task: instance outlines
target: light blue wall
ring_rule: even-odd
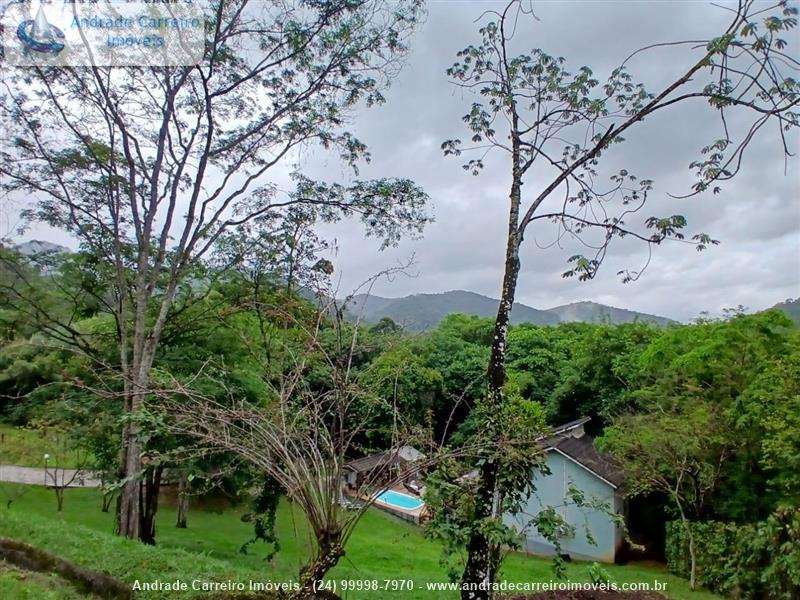
[[[504,522],[519,531],[522,537],[520,541],[525,551],[536,554],[549,555],[554,554],[554,547],[542,537],[530,522],[540,511],[543,506],[560,506],[564,504],[570,481],[584,493],[587,499],[596,498],[608,503],[617,512],[621,511],[621,503],[612,486],[570,459],[555,451],[549,451],[547,461],[550,475],[534,474],[536,491],[529,496],[522,512],[516,516],[504,515]],[[558,512],[577,529],[573,538],[562,539],[562,551],[577,559],[613,562],[616,549],[622,540],[622,532],[604,512],[579,508],[571,504],[566,507],[557,508]],[[585,531],[587,526],[597,545],[590,544],[586,538]]]

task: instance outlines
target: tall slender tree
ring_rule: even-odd
[[[501,292],[488,368],[488,405],[483,426],[488,433],[499,427],[494,416],[504,402],[505,362],[508,327],[520,270],[520,249],[527,231],[537,222],[550,222],[560,235],[578,238],[595,249],[591,256],[573,255],[564,277],[594,278],[612,241],[624,237],[641,241],[650,249],[668,240],[681,240],[701,250],[717,242],[704,233],[685,238],[686,219],[681,215],[649,216],[640,227],[630,221],[645,208],[653,189],[653,180],[640,179],[623,169],[613,174],[608,188],[600,182],[602,159],[612,145],[624,142],[624,135],[633,128],[640,128],[647,117],[678,105],[706,102],[706,109],[720,117],[722,136],[703,147],[701,157],[690,165],[698,176],[690,194],[719,193],[721,184],[739,173],[746,148],[767,124],[776,124],[785,153],[790,154],[786,133],[797,126],[800,89],[796,76],[800,63],[781,36],[796,25],[797,9],[782,1],[767,5],[746,0],[722,9],[730,12],[730,24],[713,39],[657,43],[636,51],[612,71],[603,85],[587,65],[568,72],[563,58],[552,56],[539,49],[517,55],[514,34],[521,27],[519,21],[532,16],[530,3],[512,0],[500,11],[486,11],[478,43],[464,48],[448,73],[456,85],[478,96],[463,119],[472,135],[469,149],[456,138],[441,145],[446,155],[460,155],[468,150],[475,152],[463,168],[477,176],[488,153],[501,151],[507,157],[510,174],[507,241]],[[499,492],[498,462],[489,448],[479,462],[480,473],[475,518],[469,538],[462,582],[462,599],[490,599],[498,546],[492,542],[501,523],[494,499]],[[661,89],[653,93],[627,73],[630,59],[666,46],[687,48],[689,56],[679,74]],[[732,112],[750,121],[744,129],[727,126]],[[538,183],[549,177],[529,195],[522,187],[536,171]],[[637,279],[640,272],[622,271],[623,282]]]
[[[98,297],[116,321],[118,368],[124,382],[125,421],[120,460],[121,491],[117,510],[119,534],[135,539],[150,526],[142,520],[155,512],[143,504],[153,495],[139,491],[143,477],[141,429],[137,416],[150,389],[151,374],[164,327],[173,310],[178,291],[223,235],[256,219],[281,220],[290,207],[304,207],[329,220],[354,213],[361,216],[367,228],[390,245],[404,233],[418,233],[425,221],[425,194],[408,180],[357,181],[349,186],[321,184],[296,175],[297,190],[287,195],[276,184],[275,170],[288,170],[299,148],[317,144],[337,152],[352,166],[369,158],[365,145],[345,129],[348,113],[359,104],[372,105],[383,101],[382,92],[397,72],[409,38],[421,16],[421,0],[276,0],[262,3],[248,0],[208,0],[206,4],[206,53],[197,66],[159,67],[31,67],[17,70],[3,63],[0,114],[7,138],[0,152],[0,184],[5,193],[32,198],[26,217],[67,231],[110,269],[110,282]],[[81,334],[67,322],[50,327],[63,341],[74,342]],[[42,309],[37,316],[45,321],[51,317]],[[26,303],[23,290],[16,299]]]

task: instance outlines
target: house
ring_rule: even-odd
[[[537,532],[531,521],[544,507],[553,506],[566,521],[575,528],[574,535],[565,535],[561,540],[561,552],[575,559],[613,563],[623,541],[623,531],[604,510],[579,507],[568,501],[567,494],[570,484],[582,491],[587,500],[600,500],[616,513],[622,513],[624,504],[620,490],[623,481],[621,468],[608,456],[595,450],[592,437],[584,432],[584,425],[591,419],[587,417],[556,427],[540,442],[546,453],[546,463],[550,474],[538,472],[532,474],[535,491],[530,494],[521,513],[514,515],[508,514],[504,515],[504,522],[518,531],[522,548],[531,554],[554,555],[555,547]],[[590,543],[585,534],[588,528],[596,544]]]
[[[416,471],[415,464],[425,458],[424,454],[410,445],[404,445],[386,451],[349,461],[344,466],[344,482],[347,487],[354,490],[365,486],[372,487],[378,487],[387,481],[402,476],[407,472],[409,481],[415,478]]]

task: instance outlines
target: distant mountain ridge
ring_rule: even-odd
[[[638,321],[650,322],[658,325],[665,326],[678,322],[665,317],[618,308],[589,301],[581,301],[548,309],[547,312],[558,315],[562,322],[580,322],[617,324]]]
[[[800,327],[800,298],[792,299],[790,298],[773,306],[772,309],[777,309],[782,311]]]
[[[13,246],[16,251],[25,256],[30,257],[47,253],[59,254],[72,252],[69,248],[61,245],[46,241],[38,240],[31,240]]]
[[[375,323],[386,316],[410,331],[423,331],[433,328],[450,313],[462,313],[484,317],[495,317],[499,301],[473,292],[455,290],[436,294],[416,294],[398,298],[388,298],[371,295],[356,295],[349,302],[347,308],[349,314],[359,316],[367,323]],[[649,322],[664,326],[677,322],[664,317],[612,307],[592,302],[578,302],[545,310],[533,308],[521,303],[515,303],[511,315],[512,324],[529,323],[537,325],[555,325],[562,322],[579,321],[583,322],[616,324],[637,321]]]

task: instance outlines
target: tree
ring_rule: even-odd
[[[291,208],[304,209],[316,218],[333,219],[359,214],[369,232],[391,245],[404,233],[417,233],[426,221],[423,192],[406,179],[360,180],[348,185],[317,183],[295,173],[296,191],[286,195],[271,180],[271,173],[303,145],[316,144],[336,151],[351,165],[369,157],[365,146],[344,128],[345,117],[357,103],[375,104],[384,101],[381,93],[395,73],[421,11],[420,1],[348,0],[253,2],[246,0],[212,0],[206,4],[206,57],[198,66],[130,68],[31,68],[4,76],[0,111],[7,138],[0,154],[0,184],[5,193],[31,195],[36,201],[24,216],[70,232],[109,275],[96,299],[115,321],[124,410],[129,417],[138,413],[150,391],[152,371],[164,328],[174,310],[180,288],[229,231],[257,221],[264,227],[283,222]],[[135,418],[128,418],[123,432],[119,476],[122,486],[117,509],[117,532],[136,539],[142,531],[142,515],[152,512],[141,500],[142,455],[141,427]],[[34,303],[19,286],[9,292],[18,304],[27,304],[55,338],[91,353],[91,347],[67,321],[54,322],[44,306]]]
[[[760,441],[760,463],[770,476],[770,484],[786,501],[796,504],[800,494],[800,334],[794,331],[788,344],[789,350],[766,367],[763,371],[744,392],[736,406],[740,429],[752,429],[764,431]]]
[[[655,491],[666,493],[677,511],[687,536],[691,563],[690,574],[690,586],[694,590],[696,579],[696,547],[690,519],[701,514],[705,504],[717,486],[722,468],[728,458],[731,445],[731,435],[717,410],[703,403],[688,403],[688,405],[668,411],[626,416],[616,420],[612,426],[607,428],[601,441],[603,446],[622,463],[626,479],[626,492],[630,497]]]
[[[636,407],[636,397],[631,393],[634,385],[633,379],[638,373],[636,366],[638,355],[664,332],[655,326],[645,323],[627,323],[615,326],[582,324],[578,326],[583,335],[572,336],[570,360],[566,362],[560,378],[548,400],[548,409],[554,422],[559,423],[591,415],[590,429],[597,433],[618,414]]]
[[[685,238],[686,219],[681,215],[647,217],[641,229],[629,222],[644,207],[655,186],[653,180],[636,176],[623,169],[611,175],[608,189],[599,183],[601,160],[611,146],[623,142],[626,131],[640,127],[647,117],[673,106],[705,100],[720,117],[724,135],[703,147],[701,158],[690,165],[699,177],[690,194],[720,191],[722,182],[732,179],[740,170],[745,148],[767,123],[777,124],[785,153],[790,154],[785,132],[798,126],[797,104],[800,100],[798,80],[783,75],[786,66],[795,71],[800,63],[785,51],[786,41],[780,36],[796,25],[796,9],[781,1],[766,7],[742,0],[732,9],[728,28],[708,41],[674,42],[650,45],[631,54],[631,58],[664,46],[689,46],[693,51],[680,75],[657,92],[649,92],[643,84],[634,82],[627,69],[628,58],[611,73],[603,85],[586,65],[571,73],[564,68],[565,60],[536,49],[526,54],[515,54],[512,42],[519,20],[530,14],[526,3],[513,0],[501,11],[486,11],[479,42],[463,49],[448,73],[456,85],[479,95],[464,118],[476,156],[463,165],[472,174],[480,173],[488,152],[501,152],[509,159],[510,183],[506,253],[500,298],[487,373],[489,410],[484,428],[499,434],[496,416],[504,401],[505,361],[509,321],[520,270],[520,249],[527,231],[534,223],[551,222],[558,230],[557,234],[576,237],[597,250],[591,256],[573,255],[564,276],[587,280],[595,276],[611,242],[622,237],[640,241],[650,249],[668,240],[681,240],[701,250],[717,242],[704,232]],[[482,462],[474,527],[467,546],[468,558],[463,577],[463,598],[487,598],[493,560],[489,537],[500,517],[493,510],[499,483],[497,467],[489,451]],[[735,110],[751,121],[738,141],[727,119]],[[535,172],[539,178],[549,170],[549,181],[527,197],[522,188]],[[458,156],[467,150],[457,138],[443,143],[444,154]],[[641,271],[622,271],[623,282],[637,279]]]
[[[395,411],[390,416],[394,424],[385,457],[350,491],[361,503],[350,503],[344,499],[345,462],[357,447],[355,443],[364,433],[371,415],[364,407],[371,399],[382,412],[387,408],[371,385],[381,382],[358,377],[354,362],[359,352],[361,328],[349,326],[341,320],[342,311],[335,305],[322,305],[310,322],[294,324],[302,335],[273,354],[272,362],[281,362],[286,369],[271,383],[269,396],[255,403],[237,399],[224,403],[187,388],[179,401],[170,397],[158,405],[165,407],[170,429],[174,433],[195,438],[203,450],[232,453],[266,476],[261,506],[267,514],[265,520],[257,522],[256,536],[275,541],[269,530],[278,491],[282,489],[307,519],[313,538],[309,560],[300,570],[299,588],[291,597],[299,599],[314,598],[325,575],[345,554],[346,544],[361,516],[375,498],[376,492],[438,461],[435,447],[426,458],[400,473],[391,471],[399,448],[415,434],[405,426],[403,416]]]
[[[392,420],[396,414],[402,415],[405,424],[423,426],[429,422],[441,399],[443,382],[442,376],[438,371],[425,366],[424,360],[411,349],[407,344],[386,350],[373,360],[359,377],[360,382],[371,391],[374,397],[368,399],[364,408],[369,415],[369,422],[365,428],[366,440],[370,448],[380,450],[391,446],[395,425]]]
[[[525,400],[513,393],[503,405],[501,414],[495,416],[502,424],[502,437],[498,438],[477,427],[457,437],[461,444],[481,449],[491,445],[495,449],[492,458],[497,467],[498,478],[509,483],[493,499],[494,509],[500,513],[520,510],[533,486],[531,475],[535,469],[545,469],[545,452],[536,442],[546,429],[541,405]],[[472,455],[468,453],[465,460],[454,459],[442,461],[428,479],[425,499],[433,515],[426,531],[444,542],[444,558],[450,576],[455,579],[458,562],[453,563],[452,558],[459,555],[458,547],[468,541],[480,508],[480,481],[474,477],[475,471],[470,471]],[[518,547],[518,532],[499,524],[486,533],[492,552],[490,566],[492,581],[499,570],[505,549]],[[487,418],[483,411],[495,409],[484,400],[477,403],[470,413],[470,421],[481,423]]]
[[[788,397],[784,397],[777,386],[772,402],[762,402],[759,398],[763,392],[764,379],[790,353],[792,322],[777,310],[747,316],[736,311],[729,318],[702,321],[692,325],[668,328],[629,362],[628,376],[630,404],[645,412],[668,411],[685,404],[699,402],[712,407],[731,433],[731,448],[720,478],[720,485],[701,517],[741,522],[750,522],[764,519],[774,511],[781,495],[768,482],[779,473],[763,460],[768,405],[781,412],[787,405]]]
[[[563,369],[567,366],[571,348],[579,342],[574,334],[572,326],[538,327],[531,325],[521,325],[509,328],[507,359],[509,380],[515,383],[521,395],[546,406],[549,399],[562,376]],[[571,419],[560,419],[558,415],[547,415],[552,424],[559,424]]]

